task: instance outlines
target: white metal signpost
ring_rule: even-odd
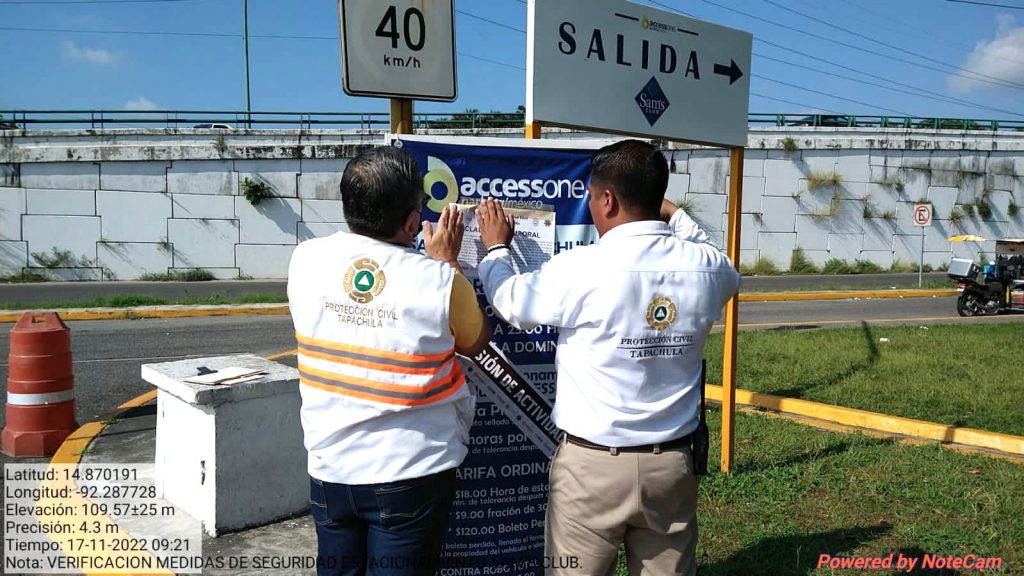
[[[455,101],[457,94],[453,0],[338,0],[342,47],[343,86],[349,95],[447,101]]]
[[[527,96],[528,123],[590,128],[620,133],[733,147],[746,146],[752,34],[623,0],[530,0],[528,13]]]
[[[920,203],[914,205],[913,218],[913,224],[917,227],[926,227],[931,226],[933,212],[931,204]],[[919,288],[923,288],[923,268],[924,264],[925,232],[922,230],[922,236],[920,257],[919,266]]]

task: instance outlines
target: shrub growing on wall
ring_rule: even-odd
[[[273,190],[267,182],[258,181],[247,178],[242,182],[242,192],[247,201],[253,206],[257,206],[263,200],[273,196]]]
[[[801,248],[795,248],[792,253],[789,270],[790,273],[797,274],[815,274],[819,273],[818,267],[809,259],[807,257]]]

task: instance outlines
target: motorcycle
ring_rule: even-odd
[[[1024,312],[1024,239],[1009,239],[996,241],[996,259],[980,269],[973,261],[964,259],[953,259],[947,271],[948,276],[957,283],[959,293],[956,306],[958,314],[963,317],[983,315],[992,315],[1007,311],[1017,311]],[[979,272],[983,280],[978,282]]]

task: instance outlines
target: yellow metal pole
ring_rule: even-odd
[[[525,139],[542,139],[542,128],[540,123],[535,122],[530,124],[526,125],[525,130]]]
[[[396,134],[413,134],[413,100],[392,98],[390,101],[390,132]]]
[[[721,466],[722,472],[729,474],[732,468],[735,439],[734,430],[737,344],[739,299],[737,294],[726,303],[723,358],[722,401]],[[727,251],[727,255],[738,270],[740,259],[742,195],[744,147],[731,149]]]

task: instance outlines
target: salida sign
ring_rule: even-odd
[[[529,3],[528,80],[528,121],[728,146],[746,145],[750,58],[752,38],[751,34],[621,0],[533,0]]]

